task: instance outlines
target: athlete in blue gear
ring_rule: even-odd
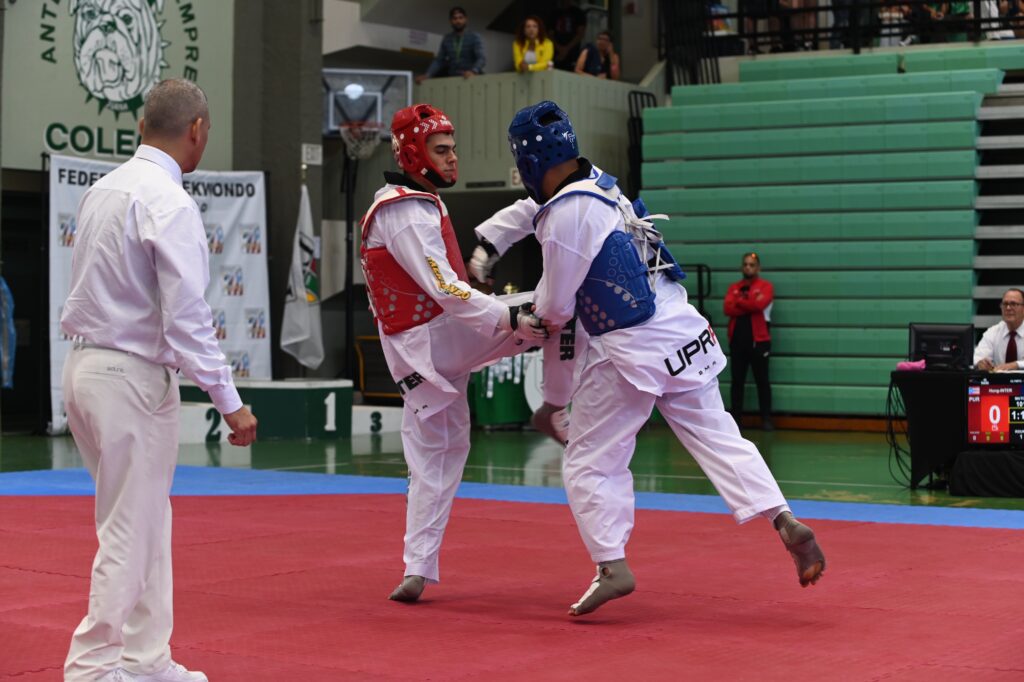
[[[615,179],[579,155],[577,138],[567,114],[549,100],[519,110],[508,129],[510,149],[530,198],[504,209],[476,230],[494,252],[475,253],[487,266],[514,241],[534,230],[543,250],[544,272],[534,296],[535,314],[551,323],[565,323],[577,315],[590,338],[579,360],[581,372],[573,403],[563,470],[565,489],[583,541],[597,566],[597,577],[568,613],[575,616],[591,612],[609,600],[630,594],[636,585],[624,554],[634,521],[634,492],[629,467],[637,433],[656,407],[714,485],[740,524],[762,515],[772,521],[795,562],[801,586],[817,583],[825,567],[825,558],[810,528],[796,520],[756,446],[742,437],[732,417],[724,409],[717,378],[727,361],[709,323],[687,301],[686,291],[678,282],[684,277],[640,201],[635,206],[620,192]]]

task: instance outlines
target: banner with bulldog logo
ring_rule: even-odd
[[[236,378],[268,379],[272,377],[269,317],[269,288],[267,268],[267,239],[264,176],[261,172],[218,172],[198,171],[184,176],[183,186],[195,200],[201,211],[209,248],[210,281],[205,298],[212,308],[215,334]],[[50,276],[50,313],[52,434],[66,430],[61,381],[64,361],[71,341],[60,332],[59,320],[70,286],[72,250],[75,244],[77,207],[86,190],[101,177],[115,168],[117,164],[53,155],[50,166]]]
[[[4,168],[39,169],[41,152],[115,161],[130,158],[136,147],[144,97],[159,80],[176,77],[194,81],[207,93],[214,130],[204,156],[204,167],[220,170],[231,169],[231,122],[233,62],[234,0],[201,2],[180,0],[36,0],[6,4],[3,47],[2,164]]]

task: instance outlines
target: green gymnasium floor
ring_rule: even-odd
[[[926,490],[911,491],[896,482],[889,473],[889,450],[881,433],[746,430],[745,435],[757,444],[788,498],[889,504],[1024,509],[1024,498],[964,498]],[[323,475],[344,474],[403,478],[406,474],[398,433],[379,436],[363,436],[344,441],[261,441],[249,449],[226,446],[183,445],[179,463],[203,466],[297,471]],[[560,447],[534,432],[474,430],[471,454],[464,478],[468,481],[529,486],[561,487]],[[671,493],[715,494],[713,488],[667,427],[655,425],[641,432],[632,466],[637,491]],[[0,472],[73,468],[83,466],[72,439],[4,435],[0,441]]]

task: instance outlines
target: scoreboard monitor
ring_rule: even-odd
[[[968,445],[981,446],[998,446],[1024,450],[1024,374],[1006,373],[969,378],[967,388],[967,428],[966,441]]]

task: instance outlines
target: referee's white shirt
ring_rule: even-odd
[[[221,414],[228,414],[242,407],[230,370],[216,340],[211,311],[203,295],[209,282],[208,245],[198,206],[182,187],[181,169],[173,158],[153,146],[140,145],[134,157],[95,183],[84,195],[78,210],[70,292],[61,317],[61,330],[95,345],[131,353],[151,362],[178,369],[207,393]]]
[[[974,365],[984,359],[988,359],[996,366],[1004,364],[1009,343],[1010,331],[1005,321],[1001,320],[1000,322],[986,330],[975,349],[974,358]],[[1024,369],[1024,325],[1017,328],[1015,341],[1017,346],[1017,369]]]

